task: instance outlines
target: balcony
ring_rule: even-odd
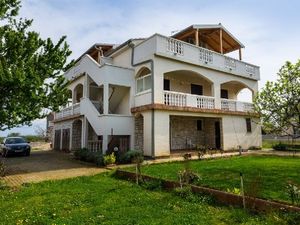
[[[77,104],[74,104],[68,107],[64,108],[60,111],[55,113],[54,115],[54,119],[56,120],[61,119],[72,116],[76,115],[80,115],[80,103],[75,103]]]
[[[151,37],[136,47],[135,62],[143,61],[148,56],[145,56],[145,52],[175,59],[213,69],[232,74],[239,76],[248,78],[254,80],[259,80],[260,78],[259,67],[236,59],[227,56],[216,52],[175,39],[160,35],[161,34],[156,34]]]
[[[244,102],[228,99],[221,99],[221,109],[224,110],[235,111],[248,112],[252,112],[254,110],[253,105],[252,103]]]
[[[164,91],[164,104],[169,106],[188,107],[192,107],[202,109],[217,109],[216,104],[215,98],[210,96],[194,95],[185,93],[168,91]],[[221,110],[246,112],[253,111],[253,104],[251,103],[237,101],[233,100],[225,99],[221,99]]]

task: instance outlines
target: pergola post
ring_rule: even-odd
[[[220,53],[223,54],[223,41],[222,34],[223,36],[222,31],[222,30],[220,27]]]
[[[197,46],[199,46],[199,29],[196,29],[195,34],[196,47]]]
[[[242,60],[242,51],[240,47],[239,50],[239,60]]]

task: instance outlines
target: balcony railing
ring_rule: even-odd
[[[55,119],[60,119],[70,116],[80,114],[80,103],[75,103],[77,104],[74,104],[68,107],[64,108],[60,111],[55,113]]]
[[[187,107],[192,107],[208,109],[214,109],[215,107],[215,100],[213,97],[207,96],[194,95],[185,93],[176,92],[168,91],[164,91],[164,104],[172,106]]]
[[[165,105],[182,107],[193,107],[203,109],[216,109],[215,100],[215,98],[210,96],[194,95],[186,93],[177,92],[171,91],[164,91],[164,103]],[[252,103],[242,102],[234,100],[225,99],[221,99],[221,109],[223,110],[234,111],[239,111],[244,112],[253,111],[253,105]]]
[[[155,34],[150,38],[136,47],[135,53],[135,62],[139,62],[144,60],[147,55],[151,53],[155,54],[173,58],[187,62],[225,72],[255,80],[259,80],[260,78],[259,67],[255,65],[247,63],[243,61],[229,57],[223,54],[204,48],[191,44],[172,38],[164,36],[159,34]]]
[[[242,102],[234,100],[226,99],[221,99],[221,108],[222,110],[237,111],[248,112],[252,112],[253,110],[253,105],[252,103]]]

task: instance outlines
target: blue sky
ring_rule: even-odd
[[[261,66],[261,80],[258,87],[262,87],[267,80],[275,80],[279,68],[288,60],[294,62],[299,59],[300,47],[299,41],[300,33],[299,23],[300,19],[300,1],[293,0],[287,1],[263,1],[249,0],[213,1],[191,0],[187,1],[171,0],[143,0],[84,0],[23,0],[20,16],[34,19],[33,29],[39,32],[43,38],[49,37],[57,41],[61,35],[67,35],[67,40],[73,53],[71,58],[76,58],[94,43],[98,42],[121,43],[132,37],[146,37],[158,32],[168,36],[173,31],[182,29],[192,24],[215,24],[220,22],[247,47],[243,50],[243,60]],[[33,122],[33,127],[23,127],[8,131],[0,132],[0,136],[5,136],[8,132],[16,131],[26,134],[33,134],[35,126],[45,126],[45,120],[38,120]]]

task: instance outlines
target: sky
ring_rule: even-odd
[[[243,61],[260,66],[261,79],[259,83],[259,88],[263,87],[267,80],[276,81],[276,74],[285,61],[296,62],[300,57],[300,46],[299,42],[300,32],[299,24],[300,20],[300,1],[294,0],[285,1],[267,0],[217,0],[213,1],[193,0],[185,1],[171,0],[79,0],[22,0],[22,7],[20,11],[20,17],[33,19],[32,29],[40,33],[41,37],[50,38],[57,42],[61,36],[66,35],[68,44],[73,52],[70,59],[75,59],[96,42],[102,42],[119,44],[131,38],[152,36],[155,32],[168,36],[174,31],[180,30],[192,24],[214,24],[221,23],[246,46],[243,52]],[[0,136],[5,136],[11,132],[19,132],[25,135],[33,134],[36,126],[45,127],[45,120],[35,120],[30,128],[25,126],[8,131],[0,132]]]

